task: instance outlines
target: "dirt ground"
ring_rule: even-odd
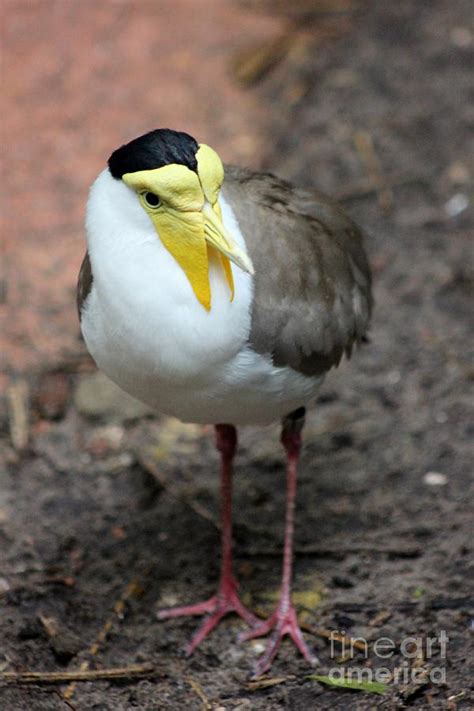
[[[190,3],[162,3],[182,33],[183,52],[166,59],[168,24],[161,31],[165,49],[159,54],[148,21],[158,7],[151,3],[7,3],[7,64],[18,72],[7,76],[14,108],[5,124],[14,137],[8,151],[17,166],[7,175],[13,196],[7,241],[9,270],[1,292],[5,317],[3,378],[6,388],[0,402],[0,707],[7,711],[212,709],[241,711],[265,709],[472,709],[473,518],[472,505],[472,232],[472,63],[474,46],[469,0],[418,2],[291,2],[293,19],[258,12],[260,3],[209,3],[215,39],[201,15],[190,25]],[[212,593],[218,570],[217,460],[209,430],[153,416],[98,376],[81,343],[73,312],[73,283],[81,252],[81,213],[88,183],[130,124],[132,135],[150,126],[155,104],[146,100],[139,120],[130,109],[146,89],[151,76],[138,72],[141,56],[175,69],[164,80],[165,123],[197,104],[188,127],[198,133],[212,120],[217,138],[204,137],[229,159],[264,167],[296,182],[336,195],[365,231],[375,282],[375,311],[369,343],[328,377],[306,427],[298,499],[295,597],[309,642],[321,660],[316,675],[354,668],[373,674],[385,666],[400,676],[383,695],[332,688],[308,677],[312,673],[289,642],[284,644],[265,685],[248,682],[260,644],[236,644],[241,622],[230,616],[188,661],[179,653],[198,621],[157,622],[156,611],[163,606],[202,599]],[[279,582],[284,499],[283,459],[276,427],[242,430],[235,483],[236,566],[245,601],[266,615],[272,609]],[[8,672],[65,672],[82,668],[86,672],[128,667],[121,679],[81,681],[75,685],[9,682]],[[199,103],[204,73],[184,91],[195,52],[206,59],[220,117]],[[30,194],[39,211],[38,226],[18,191],[47,154],[59,161]],[[355,650],[352,660],[326,638],[332,631],[367,640],[369,651]],[[124,88],[105,109],[106,87],[123,72]],[[394,655],[382,659],[373,644],[382,636],[393,642]],[[230,68],[237,53],[249,87],[239,86]],[[82,120],[93,129],[95,104],[102,108],[95,139],[87,138]],[[39,83],[22,102],[19,76],[34,83],[36,72]],[[68,52],[66,74],[76,85],[57,76],[60,52]],[[83,116],[75,94],[92,78]],[[427,649],[426,638],[447,634],[446,657],[438,643]],[[51,153],[55,101],[61,140]],[[297,14],[302,5],[342,14]],[[116,37],[120,51],[104,46],[105,38]],[[27,43],[41,62],[25,61]],[[54,245],[64,231],[64,241],[53,261]],[[56,40],[49,44],[48,23],[54,24]]]

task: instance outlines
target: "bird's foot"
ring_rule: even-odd
[[[207,615],[185,649],[186,656],[190,656],[199,645],[219,623],[222,618],[230,613],[235,613],[245,621],[249,626],[254,627],[261,621],[244,606],[237,594],[237,584],[233,578],[228,578],[221,582],[217,594],[203,602],[188,606],[165,609],[158,612],[158,619],[164,620],[175,617],[186,616]]]
[[[239,635],[238,641],[244,641],[263,636],[273,631],[268,641],[265,651],[257,661],[254,670],[254,677],[259,676],[270,669],[272,663],[279,649],[282,639],[285,635],[289,635],[301,653],[309,664],[314,665],[318,663],[317,657],[312,654],[303,637],[297,618],[295,609],[292,603],[284,604],[280,603],[276,610],[269,618],[252,629]]]

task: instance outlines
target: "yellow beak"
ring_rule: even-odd
[[[244,271],[252,275],[254,274],[254,269],[251,261],[249,257],[238,245],[225,228],[222,222],[216,214],[210,204],[206,203],[202,210],[204,218],[204,228],[205,238],[208,243],[224,255],[231,261]]]

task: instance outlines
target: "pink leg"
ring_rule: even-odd
[[[304,412],[297,411],[284,420],[281,440],[287,454],[287,501],[284,548],[282,582],[279,602],[275,611],[269,618],[250,631],[242,633],[239,637],[239,641],[247,640],[265,635],[272,631],[265,651],[258,661],[255,668],[255,676],[259,676],[269,669],[278,651],[282,638],[288,634],[307,661],[313,665],[317,663],[317,659],[310,651],[303,637],[298,623],[295,609],[291,601],[291,590],[293,559],[294,518],[297,481],[297,467],[301,446],[301,432],[304,422]]]
[[[216,446],[221,454],[221,488],[222,508],[221,513],[222,535],[221,541],[222,549],[221,572],[217,594],[203,602],[193,605],[162,610],[158,614],[158,619],[165,619],[181,616],[207,615],[202,624],[197,631],[186,648],[186,655],[191,655],[194,650],[217,625],[223,617],[229,613],[234,612],[238,615],[250,626],[255,626],[259,621],[242,603],[237,594],[238,585],[233,575],[232,566],[232,465],[237,443],[237,435],[235,427],[231,425],[216,425]]]

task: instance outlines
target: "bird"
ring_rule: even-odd
[[[185,132],[159,127],[115,149],[90,189],[86,212],[87,249],[78,277],[77,304],[83,337],[96,364],[118,386],[157,412],[186,422],[214,426],[216,447],[220,458],[221,517],[220,576],[215,596],[196,604],[161,610],[157,616],[162,620],[181,616],[205,616],[186,649],[189,656],[228,613],[236,613],[249,627],[239,638],[239,642],[268,635],[266,647],[253,668],[256,676],[269,670],[284,638],[288,634],[308,664],[318,662],[303,636],[292,600],[293,560],[297,474],[306,409],[314,402],[326,374],[367,337],[372,309],[371,274],[361,229],[332,200],[316,191],[298,188],[271,174],[224,164],[216,151]],[[232,496],[233,462],[237,446],[237,428],[244,425],[262,426],[281,420],[281,440],[286,456],[286,506],[281,586],[275,611],[263,621],[242,603],[233,568]]]

